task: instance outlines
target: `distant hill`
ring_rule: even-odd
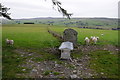
[[[116,18],[72,18],[69,20],[70,19],[61,18],[47,17],[39,17],[37,18],[32,18],[24,19],[20,19],[10,20],[12,21],[4,19],[2,20],[2,24],[23,24],[27,22],[30,22],[36,24],[41,24],[56,25],[60,26],[73,27],[88,28],[109,28],[107,29],[111,28],[110,29],[119,27],[118,26],[118,19]]]

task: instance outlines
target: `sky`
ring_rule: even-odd
[[[62,7],[68,11],[68,13],[73,13],[72,17],[102,17],[113,18],[117,18],[118,16],[118,3],[120,0],[57,0],[60,1],[62,3]],[[52,0],[2,0],[1,3],[5,6],[11,9],[7,12],[10,13],[11,13],[11,18],[15,19],[28,18],[45,17],[63,17],[61,13],[58,12],[56,8],[54,10],[53,7]]]

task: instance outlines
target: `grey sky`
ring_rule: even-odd
[[[67,12],[73,13],[73,16],[71,17],[104,17],[117,18],[118,16],[118,1],[120,0],[60,0],[58,1],[62,2],[62,7],[66,9],[67,10],[69,11]],[[25,18],[42,17],[62,17],[62,14],[61,14],[57,11],[52,8],[52,4],[51,0],[45,0],[47,1],[43,0],[2,0],[1,2],[6,6],[12,9],[9,10],[10,14],[11,12],[11,17],[15,19],[18,18]]]

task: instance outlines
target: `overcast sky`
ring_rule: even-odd
[[[62,7],[68,11],[69,13],[73,13],[72,17],[102,17],[117,18],[118,16],[118,1],[120,1],[120,0],[60,0],[58,1],[62,2]],[[9,11],[10,14],[11,12],[11,16],[13,19],[22,18],[26,18],[43,17],[62,17],[62,14],[61,14],[52,8],[52,4],[51,0],[45,0],[47,1],[43,0],[2,0],[1,2],[7,7],[12,8]]]

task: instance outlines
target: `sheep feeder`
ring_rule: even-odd
[[[70,51],[73,50],[73,43],[71,42],[66,41],[68,42],[62,42],[62,43],[59,48],[61,51],[61,59],[71,59],[70,55]]]

